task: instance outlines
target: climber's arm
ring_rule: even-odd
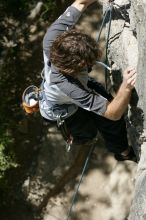
[[[129,68],[127,68],[124,72],[123,77],[123,81],[116,96],[115,97],[111,102],[107,104],[107,108],[104,114],[102,115],[105,117],[112,120],[119,120],[126,110],[129,103],[130,98],[132,90],[134,87],[136,80],[136,74],[137,76],[135,69]]]
[[[69,7],[68,7],[64,13],[50,26],[45,35],[43,41],[43,45],[44,55],[48,57],[46,58],[49,58],[49,52],[53,42],[57,37],[58,36],[65,31],[69,30],[71,28],[76,24],[82,13],[91,3],[95,2],[95,0],[77,0]]]

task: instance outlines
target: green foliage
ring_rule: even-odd
[[[15,154],[13,150],[13,143],[14,141],[11,134],[10,135],[7,126],[9,125],[5,124],[4,125],[3,127],[1,124],[0,129],[0,188],[1,186],[1,181],[4,181],[1,179],[5,178],[5,173],[8,169],[12,168],[16,168],[18,165],[15,161]],[[5,118],[5,115],[4,116]]]
[[[8,146],[9,145],[12,143],[12,139],[10,135],[9,135],[7,130],[8,122],[7,123],[8,118],[5,116],[7,115],[5,109],[6,111],[5,105],[6,107],[6,101],[4,96],[2,99],[0,110],[0,182],[3,177],[4,177],[5,171],[14,165],[12,153],[13,152],[9,151]]]
[[[28,2],[31,2],[27,0],[2,0],[0,4],[1,8],[3,8],[3,11],[2,12],[6,11],[7,13],[7,15],[11,15],[15,17],[16,17],[22,12],[24,13],[25,11],[25,14],[29,6]]]
[[[12,167],[17,167],[17,165],[14,161],[14,155],[12,151],[9,149],[8,151],[8,146],[12,141],[12,139],[8,136],[2,136],[4,137],[0,137],[0,181],[3,178],[6,170]]]
[[[23,17],[29,14],[31,9],[33,9],[35,6],[39,1],[37,0],[5,0],[1,0],[0,4],[0,8],[2,12],[6,11],[8,16],[9,15],[10,15],[16,18],[21,15]],[[56,9],[57,11],[56,2],[57,1],[48,0],[44,0],[43,3],[42,18],[44,19],[48,19],[48,15],[52,17],[54,16],[54,13]]]
[[[48,14],[49,16],[49,20],[52,20],[53,16],[54,17],[56,9],[57,9],[56,2],[51,0],[48,0],[44,2],[43,7],[43,11],[41,15],[42,19],[47,20],[48,18]]]
[[[12,69],[12,61],[8,57],[7,62],[3,62],[1,66],[0,77],[0,92],[1,96],[0,115],[0,188],[2,188],[4,184],[2,183],[5,182],[5,173],[8,169],[17,167],[17,163],[15,161],[15,155],[13,147],[14,145],[14,138],[11,131],[13,128],[14,120],[12,112],[13,105],[12,102],[13,96],[10,88],[13,86],[9,83],[13,84],[12,78],[12,74],[14,76]]]

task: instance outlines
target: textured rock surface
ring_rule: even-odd
[[[139,147],[141,144],[141,156],[140,161],[138,165],[138,170],[136,178],[135,193],[134,200],[132,206],[130,215],[128,220],[142,220],[146,219],[146,213],[145,209],[146,199],[146,139],[146,115],[144,114],[146,111],[146,94],[145,90],[146,86],[146,57],[146,47],[145,49],[146,41],[146,0],[132,0],[134,1],[115,0],[114,3],[116,3],[115,7],[114,19],[111,25],[111,30],[109,44],[109,60],[112,64],[114,70],[124,70],[128,66],[132,66],[137,68],[138,76],[136,87],[136,89],[132,96],[131,105],[129,108],[129,120],[128,124],[131,141],[135,148]],[[129,19],[127,16],[124,15],[129,15]],[[114,77],[116,83],[116,77]],[[130,7],[127,6],[130,4]],[[122,8],[124,9],[122,12]]]
[[[131,11],[132,11],[131,15],[132,25],[133,30],[135,31],[137,35],[138,49],[139,53],[138,66],[138,78],[136,87],[139,98],[138,106],[142,113],[142,116],[144,112],[144,114],[143,129],[141,137],[142,141],[141,150],[141,158],[138,167],[138,174],[136,180],[135,196],[131,210],[131,214],[130,215],[129,220],[142,220],[146,219],[146,212],[145,208],[146,200],[146,131],[146,114],[145,116],[146,108],[146,91],[145,93],[146,85],[146,47],[143,45],[146,45],[146,27],[145,29],[146,23],[146,4],[145,0],[135,0],[133,1],[132,2],[132,7]]]

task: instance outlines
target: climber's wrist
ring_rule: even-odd
[[[86,6],[83,4],[79,4],[79,3],[75,1],[72,5],[74,7],[79,11],[82,12],[86,9]]]
[[[77,0],[71,5],[74,7],[81,12],[82,12],[91,4],[97,1],[95,0]]]

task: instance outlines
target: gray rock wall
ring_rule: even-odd
[[[138,74],[138,78],[136,88],[139,96],[139,100],[138,105],[145,113],[146,111],[146,91],[145,93],[146,85],[146,79],[145,74],[146,76],[146,46],[145,48],[146,42],[146,1],[144,0],[134,0],[133,2],[132,0],[131,15],[130,13],[131,28],[135,31],[137,35],[138,51],[138,64],[137,68]],[[144,117],[144,128],[146,128],[146,114]]]
[[[146,1],[144,0],[133,0],[132,3],[131,11],[130,16],[131,26],[132,30],[136,32],[138,45],[138,63],[137,67],[138,77],[136,87],[137,92],[139,97],[138,106],[142,111],[142,116],[144,117],[142,134],[141,135],[141,143],[142,141],[141,150],[141,158],[138,167],[138,173],[136,178],[135,195],[133,203],[131,209],[129,220],[145,220],[146,218],[146,211],[145,207],[146,201],[146,89],[146,46],[145,48],[146,42]]]
[[[111,30],[109,42],[108,53],[109,63],[112,64],[113,74],[116,70],[121,72],[128,66],[132,66],[136,68],[138,74],[136,86],[136,90],[133,92],[131,102],[129,106],[129,110],[127,124],[130,138],[135,150],[138,154],[141,147],[141,155],[140,160],[138,166],[138,171],[136,177],[135,190],[135,194],[130,213],[128,220],[142,220],[146,219],[146,213],[145,209],[146,199],[146,113],[146,49],[146,0],[114,0],[114,6],[113,19],[111,25]],[[118,77],[114,75],[113,78],[115,84],[119,82]],[[108,3],[104,3],[104,11],[107,6]],[[108,27],[108,21],[107,24]]]

